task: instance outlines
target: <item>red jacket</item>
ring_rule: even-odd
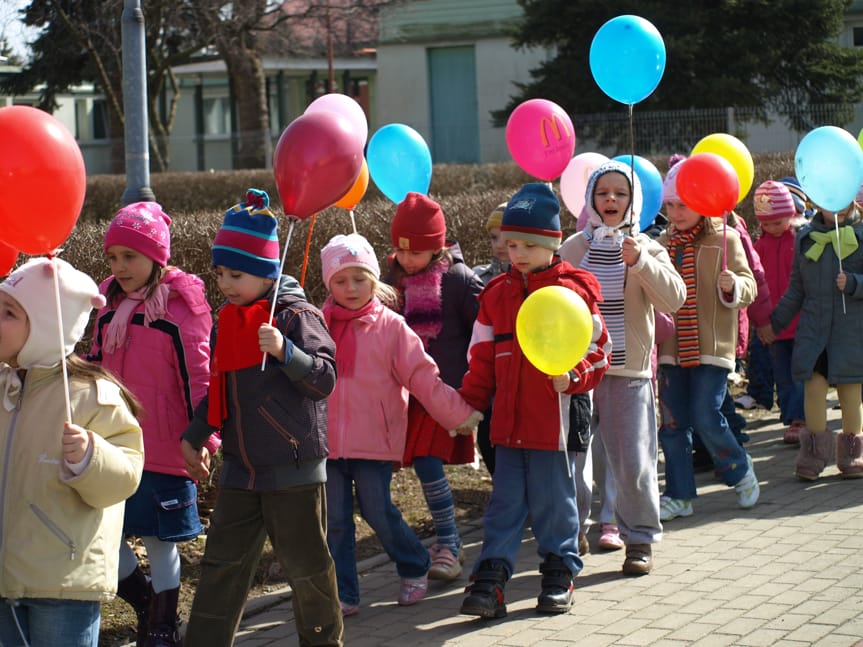
[[[794,252],[795,230],[789,227],[779,238],[763,233],[755,243],[755,249],[761,258],[770,292],[772,309],[778,303],[788,287],[793,261]],[[795,337],[799,315],[795,315],[790,325],[778,334],[777,339],[791,339]]]
[[[608,367],[610,339],[596,304],[601,292],[598,282],[590,272],[577,269],[556,257],[551,266],[525,277],[515,268],[493,279],[480,295],[480,307],[469,350],[469,372],[465,375],[460,392],[475,409],[485,410],[494,397],[491,421],[491,443],[513,448],[555,450],[561,449],[559,398],[548,377],[533,366],[523,354],[515,335],[516,316],[522,303],[529,294],[543,287],[559,285],[572,289],[582,297],[592,312],[594,331],[586,355],[570,372],[575,378],[567,392],[571,394],[585,392],[594,388]]]

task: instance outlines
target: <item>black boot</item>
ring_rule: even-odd
[[[132,606],[137,616],[137,633],[136,644],[142,646],[146,644],[148,623],[148,612],[151,591],[149,579],[138,565],[129,576],[118,582],[117,595]]]
[[[152,594],[149,610],[149,627],[146,647],[182,647],[182,639],[179,632],[179,618],[177,614],[179,587]]]
[[[484,618],[500,618],[506,616],[506,607],[504,601],[503,589],[508,578],[504,565],[496,560],[485,560],[479,564],[472,583],[469,587],[469,594],[464,600],[460,609],[460,614],[480,616]]]
[[[569,611],[573,601],[573,578],[571,573],[560,556],[549,553],[539,568],[542,575],[541,585],[542,590],[538,598],[536,610],[543,613],[565,613]]]

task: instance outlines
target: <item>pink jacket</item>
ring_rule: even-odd
[[[770,290],[772,308],[778,303],[788,287],[793,263],[795,235],[794,229],[789,228],[779,238],[764,233],[755,243],[755,248],[762,261],[766,277]],[[777,335],[776,339],[791,339],[795,337],[799,315],[795,315],[792,323]]]
[[[125,344],[110,354],[103,352],[102,345],[105,331],[116,311],[110,304],[98,311],[89,360],[100,364],[123,382],[141,403],[143,410],[140,421],[144,436],[145,470],[161,473],[187,476],[180,448],[180,437],[192,418],[195,407],[206,393],[209,382],[210,334],[212,321],[202,279],[173,267],[164,277],[162,281],[170,290],[165,317],[144,326],[144,301],[136,307],[130,319]],[[221,444],[218,435],[214,434],[206,445],[213,454]],[[105,294],[113,276],[100,284],[100,291]]]
[[[748,263],[756,281],[757,293],[755,300],[748,308],[742,308],[738,310],[738,333],[736,351],[736,357],[740,358],[745,357],[748,351],[750,320],[757,327],[769,324],[773,306],[770,289],[759,255],[754,246],[743,219],[737,215],[735,228],[738,232]]]
[[[411,393],[425,408],[430,416],[446,429],[455,429],[469,417],[473,410],[455,391],[441,380],[437,365],[424,350],[420,337],[405,323],[404,318],[376,300],[372,312],[351,321],[355,328],[356,341],[355,376],[338,376],[335,388],[328,400],[329,411],[328,434],[330,459],[347,458],[401,462],[405,446],[408,415],[408,398]]]

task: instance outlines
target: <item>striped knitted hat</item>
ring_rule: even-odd
[[[755,215],[759,222],[763,222],[785,218],[792,218],[798,215],[790,189],[782,182],[767,180],[757,187],[753,197]]]
[[[244,202],[235,205],[226,211],[223,224],[215,237],[212,249],[213,265],[226,267],[264,278],[278,279],[280,262],[277,229],[278,222],[276,217],[269,209],[269,198],[267,192],[257,189],[248,189]]]
[[[545,183],[525,183],[511,198],[503,214],[501,227],[502,237],[507,240],[512,239],[525,240],[555,251],[561,246],[562,236],[559,214],[560,206],[557,197]]]

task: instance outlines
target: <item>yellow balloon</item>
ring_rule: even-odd
[[[715,133],[702,138],[693,148],[690,155],[708,152],[716,154],[728,161],[734,169],[738,177],[740,186],[739,191],[738,204],[747,195],[754,181],[754,165],[752,157],[745,145],[738,139],[731,135],[723,133]]]
[[[521,305],[516,318],[516,338],[525,356],[537,369],[546,374],[555,376],[567,373],[584,357],[593,335],[593,323],[591,311],[585,302],[576,292],[562,286],[547,286],[530,294]]]

